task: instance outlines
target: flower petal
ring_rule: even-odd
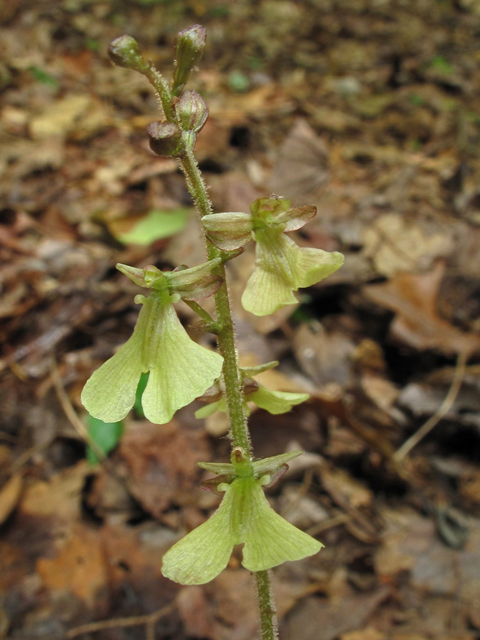
[[[239,212],[228,212],[224,213],[212,214],[207,215],[202,218],[202,223],[207,232],[207,236],[211,242],[224,251],[230,251],[237,249],[245,244],[251,239],[252,221],[250,214]]]
[[[289,237],[284,235],[281,239],[281,247],[284,255],[290,267],[293,277],[293,283],[295,292],[299,288],[305,288],[317,283],[332,274],[342,266],[344,261],[344,256],[338,252],[327,252],[320,249],[304,247],[300,247]]]
[[[249,394],[246,398],[247,401],[253,401],[258,407],[266,410],[270,413],[274,415],[282,414],[290,411],[294,405],[304,402],[310,398],[309,394],[303,393],[297,393],[277,391],[270,390],[260,385],[258,390],[253,393]]]
[[[242,296],[242,304],[245,309],[258,316],[268,315],[285,305],[294,304],[298,302],[292,292],[292,286],[290,280],[283,269],[279,268],[279,261],[271,247],[274,242],[264,243],[261,239],[261,234],[257,234],[256,257],[255,269],[249,280]],[[269,232],[267,230],[262,236]]]
[[[82,391],[81,400],[90,415],[105,422],[118,422],[126,416],[134,404],[138,383],[142,373],[149,370],[143,357],[147,329],[151,308],[150,302],[142,296],[144,303],[139,315],[133,334],[114,356],[108,360],[90,377]]]
[[[204,392],[222,373],[223,359],[220,355],[197,344],[190,338],[181,324],[171,302],[157,299],[157,312],[156,323],[151,335],[148,361],[150,376],[142,400],[145,415],[152,423],[163,424],[169,421],[178,409],[188,404]]]
[[[248,521],[244,530],[243,566],[251,571],[263,571],[288,561],[298,560],[317,553],[324,545],[288,522],[274,511],[270,506],[259,482],[254,482],[250,490],[250,507]]]
[[[276,219],[276,223],[285,224],[284,232],[290,232],[301,228],[316,216],[317,209],[315,206],[304,206],[295,208],[279,214]]]
[[[173,581],[186,585],[194,585],[206,583],[215,578],[227,565],[236,540],[232,530],[232,522],[231,515],[233,495],[228,485],[225,495],[219,508],[210,519],[195,529],[174,545],[163,557],[162,574]]]

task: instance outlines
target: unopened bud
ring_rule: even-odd
[[[183,93],[176,106],[176,112],[182,129],[186,131],[197,133],[202,129],[208,116],[208,107],[200,94],[195,91],[188,90]]]
[[[137,42],[131,36],[123,35],[112,42],[108,50],[108,53],[112,61],[118,66],[142,72],[147,68],[147,64],[141,54]]]
[[[177,96],[187,81],[192,69],[202,58],[206,42],[206,29],[200,25],[194,25],[180,32],[175,41],[175,58],[174,83],[173,90]]]
[[[182,155],[182,141],[181,132],[173,123],[162,123],[157,121],[149,124],[147,128],[147,133],[150,138],[150,147],[153,152],[159,156],[176,157]]]

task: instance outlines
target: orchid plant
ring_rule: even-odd
[[[256,248],[255,268],[242,295],[242,304],[247,311],[260,316],[267,315],[284,306],[298,303],[293,292],[321,281],[342,266],[343,257],[340,253],[300,247],[287,234],[300,228],[316,215],[316,207],[291,208],[288,200],[275,196],[258,198],[248,212],[213,213],[207,190],[193,153],[196,139],[208,116],[208,108],[198,92],[185,89],[191,70],[201,60],[206,42],[205,28],[195,25],[179,33],[175,42],[175,58],[172,81],[168,82],[149,61],[144,59],[135,40],[129,36],[121,36],[110,45],[109,54],[115,64],[141,73],[151,82],[161,104],[163,118],[147,127],[151,150],[158,155],[178,158],[204,229],[207,260],[202,264],[188,268],[184,264],[173,271],[161,271],[153,265],[140,268],[119,264],[116,268],[140,287],[150,290],[148,297],[138,294],[134,301],[142,306],[133,334],[118,352],[93,373],[82,391],[82,402],[92,417],[111,423],[124,419],[134,404],[141,374],[150,374],[142,399],[144,414],[152,423],[163,424],[169,421],[177,410],[198,398],[208,403],[195,414],[199,418],[224,410],[229,416],[232,453],[229,463],[200,463],[200,467],[216,475],[202,484],[223,497],[220,506],[210,519],[172,546],[163,558],[162,573],[180,584],[203,584],[215,578],[227,565],[235,545],[243,544],[243,566],[255,573],[258,590],[262,640],[272,640],[277,637],[275,609],[268,570],[286,561],[298,560],[317,553],[323,545],[285,520],[271,508],[264,493],[288,468],[287,462],[303,452],[296,451],[258,460],[254,460],[247,423],[250,401],[273,414],[279,414],[308,399],[308,394],[270,391],[253,379],[256,375],[278,365],[276,361],[249,368],[239,368],[224,263],[238,256],[247,242],[254,240]],[[217,336],[218,352],[200,346],[189,337],[177,316],[175,304],[181,301],[189,305],[200,316],[199,327]],[[214,295],[216,314],[215,320],[197,301]]]

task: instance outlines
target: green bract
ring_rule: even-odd
[[[188,404],[196,397],[202,394],[221,374],[223,359],[220,355],[197,344],[190,338],[178,318],[172,303],[181,299],[192,300],[200,299],[213,294],[222,285],[222,279],[210,273],[220,262],[219,258],[198,267],[172,272],[162,272],[155,267],[140,269],[117,264],[117,268],[139,285],[152,289],[149,297],[137,295],[135,301],[143,305],[132,336],[118,352],[98,369],[86,383],[81,398],[84,405],[91,415],[106,422],[117,422],[125,417],[134,404],[137,387],[142,373],[151,372],[142,399],[142,404],[146,418],[155,424],[167,423],[178,409]]]
[[[244,542],[242,565],[250,571],[264,571],[287,561],[298,560],[317,553],[323,545],[285,520],[270,507],[262,487],[270,482],[271,478],[282,468],[286,468],[286,462],[302,453],[298,451],[254,462],[246,459],[241,449],[235,448],[232,456],[233,465],[200,463],[201,467],[223,474],[217,488],[225,494],[219,508],[209,520],[194,530],[173,546],[163,557],[162,575],[182,584],[203,584],[215,578],[227,565],[234,546]]]
[[[316,208],[309,206],[290,209],[290,201],[275,197],[264,197],[256,200],[250,208],[251,214],[233,212],[206,215],[202,219],[208,238],[222,250],[232,250],[243,245],[252,237],[256,242],[256,256],[255,269],[248,282],[242,297],[242,303],[245,309],[259,316],[268,315],[283,306],[298,303],[293,291],[316,284],[337,270],[343,263],[343,255],[337,252],[327,252],[320,249],[300,247],[284,233],[299,229],[316,215]]]

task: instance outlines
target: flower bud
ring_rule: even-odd
[[[203,128],[209,113],[207,105],[198,92],[194,91],[188,90],[183,93],[176,106],[176,112],[182,129],[186,131],[197,133]]]
[[[172,156],[177,157],[182,154],[182,139],[180,130],[173,123],[164,123],[156,121],[149,124],[147,128],[147,133],[150,138],[150,147],[153,152],[160,156]]]
[[[194,25],[180,32],[175,41],[175,60],[174,81],[173,90],[177,96],[187,81],[193,67],[201,60],[205,46],[206,40],[206,32],[205,28],[199,25]]]
[[[147,64],[141,54],[137,42],[131,36],[123,35],[112,42],[108,50],[108,53],[113,63],[118,66],[142,72],[147,68]]]

